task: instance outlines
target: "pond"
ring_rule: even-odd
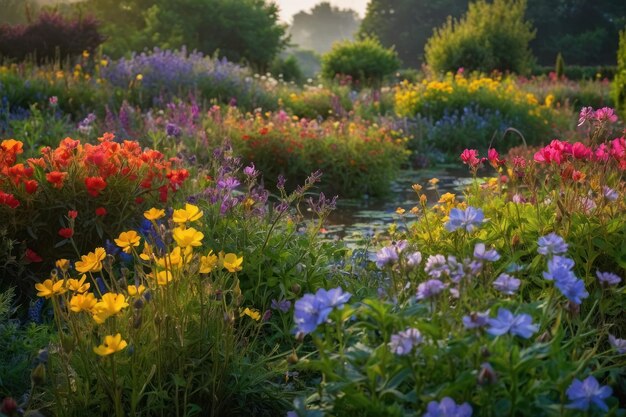
[[[400,207],[408,211],[419,203],[417,195],[410,186],[417,183],[423,186],[422,192],[428,197],[428,204],[433,205],[438,201],[439,195],[449,192],[456,194],[461,198],[464,189],[471,181],[467,167],[454,165],[428,169],[402,171],[398,178],[392,182],[389,195],[383,199],[343,199],[339,198],[336,210],[332,212],[327,221],[323,232],[329,240],[342,240],[350,247],[354,247],[366,236],[370,236],[386,231],[389,225],[399,218],[395,211]],[[427,182],[433,178],[440,179],[436,189]]]

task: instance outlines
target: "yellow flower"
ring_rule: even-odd
[[[104,343],[98,347],[94,347],[94,352],[101,356],[106,356],[116,352],[119,352],[127,347],[127,341],[123,340],[120,333],[118,333],[114,336],[110,335],[105,336]]]
[[[261,316],[260,312],[256,309],[245,308],[240,314],[240,317],[243,317],[245,315],[249,316],[251,318],[256,321],[260,321]]]
[[[143,75],[141,74],[137,74],[136,76],[136,80],[139,81],[141,81],[143,79]]]
[[[89,58],[90,54],[89,51],[85,50],[82,53],[83,58]]]
[[[412,188],[416,193],[418,193],[422,190],[422,186],[419,184],[414,184],[413,183]]]
[[[152,247],[146,242],[145,241],[144,246],[142,253],[138,256],[143,260],[147,261],[151,260],[154,255],[152,249]]]
[[[411,208],[410,212],[415,215],[417,215],[419,212],[419,207],[415,206]]]
[[[92,251],[87,255],[81,256],[81,261],[77,261],[75,265],[75,269],[79,272],[83,273],[90,272],[98,272],[102,270],[102,262],[106,256],[106,252],[104,248],[98,246],[93,253]]]
[[[173,230],[173,237],[177,243],[181,248],[186,248],[190,246],[201,246],[201,242],[204,236],[204,233],[198,231],[194,228],[189,228],[185,229],[178,227]]]
[[[439,200],[438,203],[453,204],[455,200],[455,194],[449,193],[449,192],[442,195]]]
[[[76,279],[68,279],[67,282],[67,289],[79,293],[83,293],[87,291],[90,287],[90,283],[85,283],[86,278],[86,274],[83,274],[80,280]]]
[[[167,285],[171,280],[172,280],[173,276],[170,270],[162,270],[164,271],[159,271],[156,275],[156,277],[158,285],[163,286]]]
[[[144,217],[149,220],[153,221],[162,218],[165,214],[165,210],[161,209],[158,209],[154,207],[144,212]]]
[[[435,186],[439,183],[439,179],[437,178],[433,178],[428,181],[430,185]]]
[[[220,252],[220,264],[230,272],[234,272],[241,271],[242,267],[243,257],[237,258],[237,255],[233,253],[229,253],[223,256],[223,252]]]
[[[182,223],[191,222],[195,221],[199,219],[203,216],[203,212],[196,206],[187,203],[183,209],[174,210],[172,220],[177,223]]]
[[[51,279],[46,279],[43,283],[39,283],[35,284],[35,288],[39,291],[37,294],[38,297],[42,297],[49,298],[55,295],[63,294],[65,291],[63,284],[64,281],[59,281],[55,282]]]
[[[78,313],[82,311],[91,311],[97,303],[97,301],[93,293],[85,293],[83,294],[76,294],[72,296],[69,303],[71,311]]]
[[[62,272],[66,272],[69,268],[70,263],[68,259],[58,259],[55,263],[56,268],[57,268]]]
[[[106,293],[99,302],[95,305],[93,309],[94,313],[93,317],[97,324],[101,324],[109,317],[119,313],[121,310],[129,305],[126,300],[123,294]]]
[[[399,215],[403,215],[406,211],[404,208],[398,207],[395,212]]]
[[[139,246],[141,238],[134,229],[129,231],[120,233],[119,237],[116,239],[114,239],[115,243],[126,253],[131,253],[132,247],[136,247]]]
[[[128,285],[127,289],[129,296],[141,296],[146,289],[147,288],[143,285],[136,286],[134,285]]]
[[[209,251],[209,252],[206,256],[202,256],[201,255],[199,272],[202,273],[210,273],[217,264],[218,262],[218,257],[212,253],[214,252],[213,251]]]
[[[172,250],[170,254],[162,258],[155,258],[156,264],[160,267],[166,269],[174,268],[182,266],[183,260],[181,253],[181,247],[177,247]],[[190,254],[191,246],[185,252],[186,256]],[[189,259],[186,260],[189,261]]]

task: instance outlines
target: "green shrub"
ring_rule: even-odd
[[[337,77],[343,78],[348,77],[358,85],[379,85],[385,77],[391,74],[399,68],[399,60],[396,53],[393,49],[388,49],[383,47],[378,40],[371,38],[367,38],[359,41],[338,43],[334,45],[331,51],[322,57],[322,76],[327,79],[331,80]]]
[[[530,70],[533,59],[528,45],[535,35],[529,22],[523,21],[526,7],[526,0],[496,0],[492,3],[488,3],[484,0],[479,0],[470,4],[467,13],[459,20],[449,18],[445,25],[435,30],[425,47],[425,55],[428,65],[436,72],[455,71],[460,68],[472,71],[490,72],[495,71],[523,73]]]
[[[299,84],[303,82],[304,78],[300,65],[296,57],[291,55],[286,58],[275,58],[270,65],[270,71],[273,76],[288,82],[292,81]]]
[[[618,68],[613,83],[613,97],[617,110],[621,113],[622,117],[626,118],[626,29],[620,33],[619,47],[617,55]]]
[[[560,79],[564,77],[565,71],[565,63],[563,57],[561,53],[559,53],[556,58],[555,71],[557,78]]]

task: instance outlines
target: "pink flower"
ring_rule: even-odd
[[[480,160],[477,158],[478,154],[477,150],[471,149],[465,149],[461,154],[460,156],[463,163],[471,167],[471,168],[475,168],[480,164]]]
[[[592,153],[591,149],[587,147],[583,144],[580,142],[576,142],[572,147],[572,154],[576,159],[583,160],[589,159],[591,157]]]
[[[613,123],[617,122],[618,118],[614,111],[614,109],[607,107],[603,107],[603,108],[596,110],[594,116],[597,121],[600,122],[609,121],[607,122]]]
[[[609,158],[609,150],[608,150],[606,145],[605,144],[601,144],[596,149],[594,155],[594,159],[597,161],[603,162],[607,162]]]
[[[488,151],[488,159],[491,165],[495,168],[499,167],[498,166],[504,162],[504,161],[499,159],[499,155],[497,151],[495,149],[491,148]]]
[[[588,121],[595,117],[594,109],[591,107],[583,107],[580,112],[578,126],[584,125],[583,124],[587,121]]]

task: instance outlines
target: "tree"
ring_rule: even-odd
[[[275,4],[264,0],[176,0],[89,0],[103,21],[109,23],[105,33],[109,36],[108,50],[115,55],[119,55],[147,47],[177,48],[185,46],[190,50],[196,49],[208,54],[215,53],[232,61],[247,63],[262,71],[266,70],[272,60],[286,44],[286,27],[278,23],[278,9]]]
[[[425,49],[426,61],[433,70],[439,72],[455,71],[462,67],[470,71],[490,72],[494,70],[522,73],[529,71],[533,62],[532,54],[529,48],[529,43],[535,35],[532,25],[524,19],[526,0],[494,0],[492,4],[484,0],[478,0],[469,5],[467,12],[460,20],[449,18],[443,26],[437,29],[427,43]]]
[[[360,20],[356,12],[352,10],[348,9],[343,10],[336,7],[332,7],[329,2],[322,2],[313,7],[310,12],[301,11],[293,16],[293,22],[290,28],[291,43],[295,44],[299,49],[312,50],[318,53],[324,53],[330,50],[333,43],[337,41],[352,40],[359,28]]]
[[[359,31],[359,37],[374,36],[386,47],[394,47],[404,66],[419,67],[423,62],[423,51],[427,40],[432,34],[434,28],[443,24],[448,16],[459,17],[467,8],[468,0],[370,0],[365,17]]]
[[[0,24],[12,24],[10,25],[26,23],[28,19],[28,15],[36,6],[34,0],[0,0]]]

